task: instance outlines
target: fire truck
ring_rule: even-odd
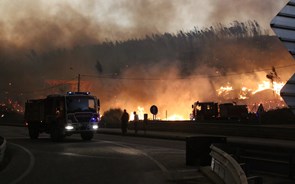
[[[246,105],[237,105],[233,103],[226,103],[220,104],[213,102],[202,102],[196,101],[192,106],[193,111],[192,114],[192,120],[245,120],[249,118],[249,115],[248,110]]]
[[[94,134],[99,127],[100,116],[99,114],[100,106],[100,102],[95,96],[91,96],[89,92],[67,92],[67,94],[61,95],[49,95],[44,99],[36,99],[28,100],[25,104],[25,122],[28,128],[29,135],[31,139],[38,139],[40,133],[48,133],[53,141],[61,141],[65,136],[69,136],[73,134],[80,134],[83,140],[90,140],[93,138]]]

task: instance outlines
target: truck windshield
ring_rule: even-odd
[[[67,97],[67,111],[68,113],[77,112],[96,112],[95,103],[95,99],[93,97],[85,96],[71,96]]]

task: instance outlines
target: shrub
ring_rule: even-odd
[[[112,108],[109,110],[104,112],[104,113],[101,119],[101,123],[100,121],[102,127],[109,128],[120,128],[121,126],[121,117],[123,113],[122,109],[118,108],[112,109]]]

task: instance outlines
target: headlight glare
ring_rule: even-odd
[[[65,128],[67,130],[73,130],[75,128],[73,126],[68,124]]]

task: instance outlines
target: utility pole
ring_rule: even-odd
[[[80,91],[80,74],[78,74],[78,85],[77,83],[78,87],[77,85],[78,91],[79,93]]]

